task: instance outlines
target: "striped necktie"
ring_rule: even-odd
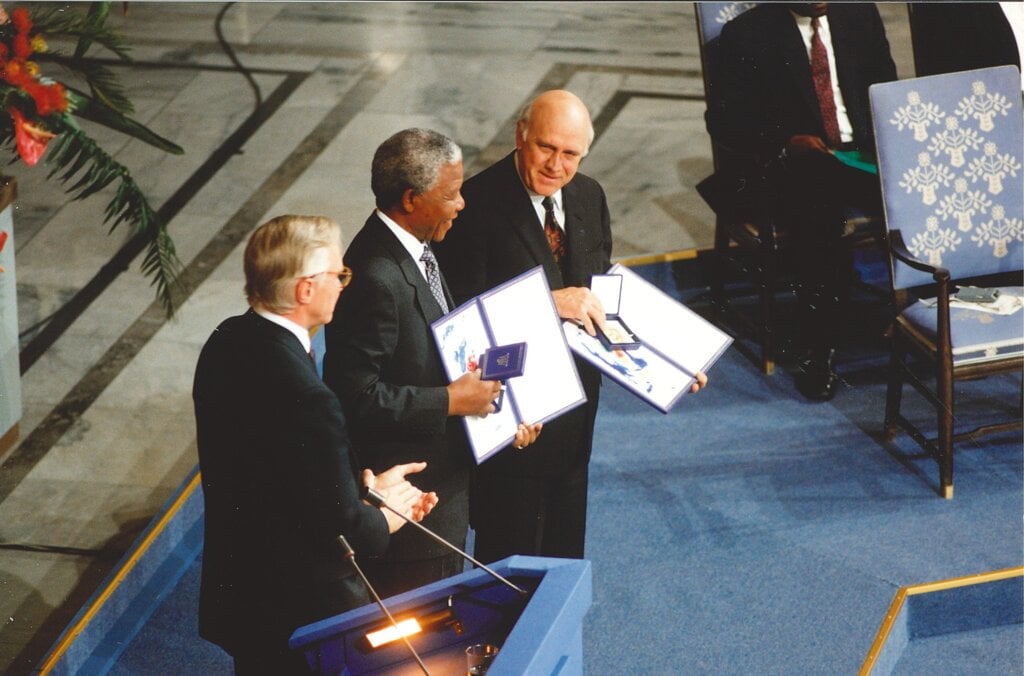
[[[423,252],[420,258],[425,267],[427,280],[432,293],[443,313],[447,313],[449,309],[442,287],[437,261],[429,245],[425,243]]]

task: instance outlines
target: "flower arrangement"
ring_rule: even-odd
[[[12,152],[14,160],[33,167],[43,156],[51,168],[47,178],[57,177],[74,200],[83,199],[117,182],[116,190],[105,211],[105,222],[111,222],[111,230],[127,222],[147,244],[142,269],[156,287],[156,293],[169,316],[174,311],[173,290],[181,267],[171,237],[126,168],[106,153],[83,131],[76,118],[85,119],[137,138],[168,153],[181,154],[183,149],[129,117],[134,109],[110,69],[85,54],[95,44],[130,63],[129,50],[120,36],[105,26],[110,2],[97,2],[86,5],[35,5],[33,13],[24,7],[13,8],[9,14],[0,5],[0,146]],[[43,66],[58,66],[89,88],[87,93],[43,73]],[[70,39],[76,46],[71,56],[50,48],[45,36]],[[73,11],[85,6],[86,12]]]

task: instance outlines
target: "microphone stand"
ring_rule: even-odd
[[[409,518],[389,505],[381,493],[369,487],[363,487],[363,499],[373,506],[379,508],[385,508],[428,535],[436,541],[450,549],[486,572],[494,578],[522,596],[527,596],[528,592],[513,583],[486,565],[480,562],[421,524]]]
[[[356,561],[354,551],[343,535],[339,535],[337,540],[343,549],[345,558],[349,561],[387,618],[395,628],[399,636],[426,676],[430,676],[430,674],[420,657],[406,637],[398,627],[397,623],[365,575]]]

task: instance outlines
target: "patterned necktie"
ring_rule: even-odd
[[[437,262],[431,249],[428,244],[424,244],[424,251],[419,260],[424,263],[426,273],[426,277],[432,293],[443,313],[447,313],[449,308],[444,295]]]
[[[545,218],[544,227],[550,250],[556,263],[560,263],[565,254],[564,234],[558,225],[554,213],[554,205],[551,197],[544,197],[542,204],[545,210]]]
[[[827,144],[833,148],[837,148],[842,144],[840,135],[827,52],[819,33],[819,17],[813,17],[811,23],[813,31],[811,42],[811,65],[812,77],[821,113]]]

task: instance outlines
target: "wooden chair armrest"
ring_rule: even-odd
[[[925,272],[930,273],[935,281],[942,287],[947,287],[950,277],[950,273],[948,269],[932,265],[916,258],[906,247],[901,234],[900,230],[890,230],[889,235],[889,246],[890,250],[895,257],[902,262],[915,269]]]

